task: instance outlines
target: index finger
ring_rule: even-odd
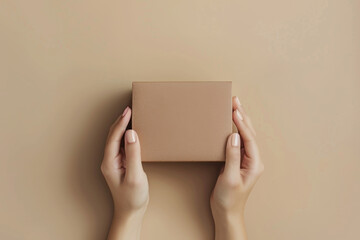
[[[106,157],[110,157],[112,158],[117,157],[120,151],[120,146],[121,140],[126,130],[126,128],[130,120],[131,116],[131,109],[128,107],[126,107],[123,113],[114,123],[111,127],[107,140],[107,142],[105,148],[105,153]]]
[[[247,169],[251,169],[256,168],[260,161],[259,151],[254,135],[243,119],[245,118],[240,113],[237,108],[233,113],[233,120],[238,130],[243,141],[246,158],[242,158],[242,167],[246,168]]]

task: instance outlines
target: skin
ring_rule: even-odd
[[[140,233],[142,222],[149,200],[149,190],[147,177],[142,167],[141,158],[140,142],[135,131],[126,129],[131,117],[131,109],[126,108],[122,116],[119,117],[111,127],[108,136],[104,156],[101,167],[102,172],[109,187],[113,198],[114,206],[114,210],[113,219],[108,236],[108,240],[136,240],[140,239]],[[125,148],[121,148],[121,140],[124,135]]]
[[[127,107],[124,112],[115,122],[110,129],[106,144],[104,156],[101,167],[102,172],[109,187],[113,198],[114,206],[114,212],[113,219],[108,236],[108,240],[139,240],[140,236],[142,221],[149,201],[149,189],[147,177],[142,167],[141,158],[140,142],[135,130],[125,130],[131,118],[131,109]],[[259,151],[255,139],[256,134],[250,119],[245,112],[237,97],[233,97],[233,120],[239,132],[231,134],[227,140],[225,165],[219,176],[210,200],[210,204],[215,224],[215,240],[238,240],[247,239],[244,221],[244,210],[246,202],[251,191],[264,169],[264,166],[260,159]],[[123,148],[121,142],[123,138],[125,143]]]
[[[255,140],[256,134],[250,119],[245,112],[237,97],[233,97],[233,121],[237,128],[239,133],[233,133],[228,139],[226,149],[226,160],[225,165],[218,178],[210,200],[210,204],[215,224],[215,240],[243,240],[247,239],[244,221],[244,211],[246,202],[250,193],[256,182],[264,170],[264,166],[260,158],[259,150]],[[240,136],[242,141],[234,140]]]

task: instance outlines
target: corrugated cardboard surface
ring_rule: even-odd
[[[0,3],[0,239],[13,240],[73,240],[104,240],[111,220],[112,202],[100,170],[106,135],[111,124],[131,100],[131,85],[132,81],[185,80],[233,80],[233,95],[238,95],[254,124],[266,171],[249,198],[246,211],[246,223],[250,240],[359,239],[360,205],[359,181],[360,157],[359,113],[360,95],[360,28],[359,1],[306,0],[302,1],[217,1],[201,0],[167,1],[163,0],[145,1],[41,1],[9,0]],[[213,238],[213,224],[208,203],[221,163],[145,163],[150,185],[150,202],[143,226],[142,240],[208,240]]]
[[[133,82],[132,85],[132,126],[137,132],[141,140],[142,148],[142,161],[149,162],[193,162],[200,161],[204,162],[225,161],[225,148],[228,136],[232,133],[232,111],[231,82],[212,81],[210,82],[183,81],[181,82]]]

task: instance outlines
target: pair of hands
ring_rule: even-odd
[[[114,215],[108,238],[110,240],[131,240],[140,239],[140,233],[142,221],[145,212],[149,201],[149,190],[147,177],[142,167],[139,138],[134,130],[125,130],[131,118],[131,110],[128,106],[111,127],[106,144],[104,158],[101,167],[102,172],[111,191],[114,203]],[[212,212],[215,224],[215,239],[227,240],[238,239],[246,239],[246,233],[244,223],[244,208],[248,197],[254,185],[264,169],[264,166],[260,159],[259,151],[255,139],[256,134],[250,119],[246,114],[238,98],[233,96],[233,121],[237,128],[239,133],[234,133],[229,136],[226,147],[226,158],[225,165],[219,176],[211,197],[210,202]],[[121,140],[124,135],[124,148],[121,147]]]

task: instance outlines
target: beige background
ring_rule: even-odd
[[[105,138],[110,125],[130,101],[132,80],[233,80],[233,94],[239,96],[256,126],[266,170],[250,197],[246,214],[246,222],[250,239],[296,240],[309,239],[359,239],[360,203],[360,146],[360,98],[358,93],[360,86],[360,1],[315,0],[295,1],[214,1],[210,0],[160,1],[77,1],[23,1],[3,0],[0,4],[0,198],[0,239],[104,239],[109,225],[112,209],[110,196],[99,170]],[[150,182],[151,200],[144,223],[142,240],[171,239],[213,239],[213,224],[208,205],[209,194],[214,184],[219,166],[215,164],[145,164]]]

